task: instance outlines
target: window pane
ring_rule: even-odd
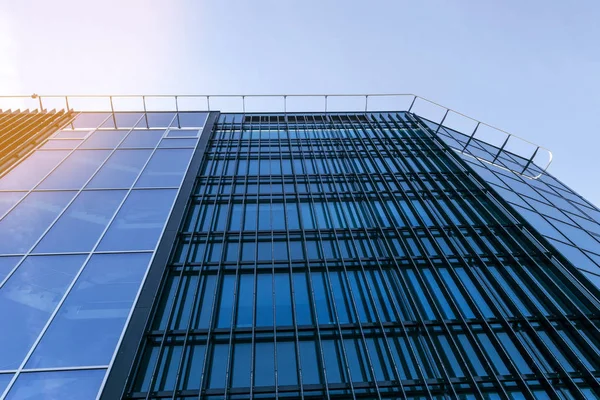
[[[234,347],[232,375],[232,387],[250,387],[251,356],[251,352],[252,348],[251,343],[236,343]]]
[[[108,156],[110,152],[109,150],[76,150],[53,172],[38,186],[42,189],[80,189],[93,174],[100,165]]]
[[[160,149],[154,153],[136,184],[136,187],[178,187],[180,184],[187,169],[190,158],[193,152],[193,149]]]
[[[176,194],[176,190],[134,190],[130,194],[110,226],[99,246],[98,250],[153,250],[164,227]]]
[[[219,306],[219,314],[217,328],[225,328],[230,326],[233,309],[233,304],[235,277],[234,275],[225,275],[223,278],[222,288],[220,296],[221,296],[221,300]]]
[[[294,342],[281,342],[277,341],[278,379],[278,385],[298,385],[297,373],[296,354]]]
[[[302,376],[303,384],[319,384],[320,382],[319,363],[317,359],[316,345],[314,341],[299,341],[300,351],[300,355],[302,372]]]
[[[167,139],[163,139],[159,144],[159,148],[194,148],[197,142],[197,139],[177,138],[171,138]]]
[[[21,257],[0,257],[0,283],[4,280],[17,264],[20,261]]]
[[[276,315],[276,324],[279,326],[283,326],[292,325],[291,293],[289,275],[288,273],[277,273],[275,276],[275,293]]]
[[[129,134],[119,147],[122,148],[154,148],[158,143],[162,137],[165,131],[163,130],[133,130]]]
[[[70,400],[91,399],[95,398],[105,374],[106,370],[102,369],[100,370],[62,371],[54,372],[47,372],[25,373],[19,376],[6,398],[8,400],[39,399],[53,399]]]
[[[0,221],[0,254],[23,253],[29,250],[42,233],[48,228],[51,223],[62,210],[75,194],[75,192],[32,192],[23,201]]]
[[[40,253],[46,252],[50,253],[84,251],[90,251],[93,247],[126,194],[126,190],[112,191],[84,191],[80,194],[36,247],[34,251]]]
[[[0,189],[27,190],[31,189],[69,153],[69,151],[36,151],[24,160],[0,179]]]
[[[116,150],[113,154],[102,167],[86,187],[89,188],[130,188],[137,177],[140,171],[150,156],[152,150]]]
[[[22,198],[25,196],[26,192],[0,192],[0,218],[12,207]]]
[[[10,326],[12,329],[0,329],[0,369],[8,369],[17,368],[44,326],[85,259],[85,256],[74,255],[72,256],[37,256],[29,257],[23,262],[0,290],[0,316],[3,326]]]
[[[253,303],[254,281],[254,275],[244,274],[240,276],[239,290],[237,314],[237,327],[251,327],[253,318]]]
[[[167,137],[197,137],[199,133],[199,130],[195,129],[180,129],[172,128],[167,131]]]
[[[126,130],[98,130],[91,134],[85,141],[80,148],[91,149],[114,149],[125,136],[128,131]]]
[[[227,344],[215,344],[213,348],[212,361],[210,364],[210,373],[209,388],[225,388],[225,380],[226,368],[229,345]]]
[[[257,277],[256,302],[256,326],[273,326],[273,299],[272,274],[259,274]]]
[[[151,255],[147,253],[133,254],[102,254],[94,255],[86,266],[28,362],[27,368],[43,368],[92,365],[107,365],[111,359],[143,277],[146,271]]]
[[[257,342],[255,352],[259,356],[255,357],[255,364],[254,373],[256,386],[272,386],[275,384],[274,373],[274,343],[265,342]]]
[[[13,374],[0,374],[0,393],[2,393],[8,385],[13,376]]]

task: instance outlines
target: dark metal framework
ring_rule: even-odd
[[[264,115],[222,114],[209,142],[190,202],[129,382],[124,397],[137,399],[308,398],[474,398],[597,398],[600,394],[600,307],[597,290],[576,269],[553,256],[554,249],[541,241],[522,222],[425,123],[409,113],[328,114]]]

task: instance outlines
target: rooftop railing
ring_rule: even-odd
[[[466,146],[454,149],[463,153],[470,154],[468,146],[471,142],[483,142],[493,146],[499,150],[492,162],[497,165],[495,161],[502,152],[509,152],[526,160],[524,170],[514,172],[533,178],[538,178],[542,174],[530,175],[525,173],[530,165],[534,164],[542,171],[546,171],[552,160],[552,154],[550,150],[517,136],[427,99],[413,94],[324,94],[260,95],[44,95],[34,94],[30,96],[0,96],[0,110],[21,108],[42,110],[55,108],[84,112],[142,112],[165,111],[212,111],[244,113],[295,113],[318,112],[375,112],[408,111],[428,120],[439,126],[435,133],[444,127],[470,136]]]

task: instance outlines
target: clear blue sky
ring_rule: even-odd
[[[0,0],[0,94],[207,93],[368,93],[385,92],[416,93],[551,149],[556,157],[550,171],[596,205],[600,205],[599,165],[600,131],[600,1],[414,1],[240,0],[236,1],[118,0],[87,1],[75,0]]]

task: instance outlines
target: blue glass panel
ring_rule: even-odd
[[[91,131],[80,130],[76,131],[72,130],[64,130],[58,132],[52,136],[53,138],[70,139],[82,139],[86,137],[90,132]]]
[[[3,326],[10,326],[12,329],[0,329],[0,347],[2,356],[0,358],[0,370],[17,368],[44,326],[84,261],[85,256],[74,255],[72,256],[38,256],[28,257],[8,280],[0,290],[0,316]]]
[[[225,388],[225,382],[229,345],[227,344],[215,344],[213,348],[212,360],[211,364],[210,373],[209,388]]]
[[[273,326],[273,297],[272,274],[259,274],[257,277],[256,302],[256,326]]]
[[[252,348],[251,343],[236,343],[234,348],[232,374],[232,387],[250,387],[251,356]]]
[[[136,187],[177,187],[180,185],[189,163],[190,158],[193,152],[193,149],[160,149],[154,153],[136,184]]]
[[[277,341],[277,359],[278,373],[277,377],[278,381],[278,385],[297,385],[298,383],[297,372],[298,370],[296,362],[296,354],[294,342],[283,342]]]
[[[165,128],[169,126],[175,117],[175,113],[171,112],[150,112],[146,114],[146,118],[144,118],[136,125],[144,127],[150,126],[148,127],[152,128]],[[145,123],[147,118],[147,124]]]
[[[43,189],[80,189],[84,184],[93,174],[100,165],[108,156],[110,152],[109,150],[76,150],[53,172],[37,187]]]
[[[255,386],[272,386],[275,384],[274,369],[274,343],[257,342],[255,350],[256,354],[261,356],[255,357],[254,375],[255,379]]]
[[[197,142],[197,139],[189,139],[181,138],[179,139],[163,139],[160,143],[158,147],[161,148],[194,148]]]
[[[0,218],[12,207],[22,198],[25,196],[26,192],[0,192]]]
[[[336,340],[322,340],[322,350],[325,363],[325,370],[327,382],[332,383],[341,383],[345,382],[345,364],[342,353],[339,347],[339,342]]]
[[[151,154],[152,150],[116,150],[89,183],[86,188],[130,188]]]
[[[208,117],[208,112],[179,112],[178,117],[174,119],[171,125],[174,126],[178,126],[183,128],[188,127],[203,127]]]
[[[22,257],[0,257],[0,283],[4,280],[17,264],[21,258]]]
[[[276,273],[274,277],[275,281],[275,293],[276,315],[276,322],[277,326],[283,326],[292,325],[292,317],[291,294],[289,274],[285,273]]]
[[[48,228],[51,223],[63,209],[71,198],[74,196],[75,192],[33,192],[0,221],[0,254],[23,253],[29,250],[42,233]]]
[[[25,159],[9,172],[0,179],[0,189],[23,190],[30,190],[70,152],[57,150],[55,151],[38,151],[29,156]]]
[[[244,274],[240,276],[239,289],[237,313],[237,320],[236,327],[248,327],[252,326],[253,314],[253,305],[254,279],[254,275],[248,274]]]
[[[130,194],[110,226],[99,246],[98,250],[150,250],[154,249],[165,224],[176,194],[176,190],[134,190]]]
[[[19,376],[6,398],[8,400],[32,400],[36,399],[53,400],[71,400],[94,399],[96,396],[106,371],[104,368],[100,370],[90,370],[68,371],[46,372],[24,373]]]
[[[165,130],[133,130],[127,136],[124,141],[120,144],[119,148],[153,148],[157,145],[164,134]]]
[[[0,374],[0,394],[2,394],[4,390],[5,390],[13,376],[13,374]]]
[[[198,137],[199,133],[199,130],[195,129],[169,129],[167,132],[166,136],[169,137],[194,137],[192,138]]]
[[[50,139],[39,148],[42,149],[73,149],[80,145],[83,142],[80,140],[54,140]]]
[[[200,300],[199,314],[196,318],[195,325],[198,329],[208,329],[211,319],[211,314],[215,289],[216,275],[209,275],[204,277],[202,285],[199,292]]]
[[[221,300],[219,304],[218,322],[217,327],[222,328],[228,327],[230,326],[233,309],[234,288],[235,282],[235,275],[224,275],[223,280],[221,294]]]
[[[300,341],[299,344],[300,356],[302,372],[302,380],[303,384],[320,384],[320,375],[318,365],[316,346],[315,341]]]
[[[91,251],[126,194],[126,190],[112,191],[82,191],[35,248],[33,252],[42,253],[49,253],[85,251]]]
[[[96,128],[102,124],[107,118],[112,120],[111,113],[89,113],[86,112],[79,114],[73,122],[74,128],[89,128],[91,129]]]
[[[42,368],[99,365],[107,365],[111,359],[145,272],[151,257],[149,253],[129,254],[99,254],[92,257],[80,276],[29,360],[26,368]]]
[[[124,138],[128,131],[126,130],[98,130],[91,134],[85,141],[80,148],[93,149],[114,149],[119,143]]]
[[[143,113],[133,112],[114,112],[114,118],[116,122],[116,126],[119,128],[132,128],[137,124],[140,119],[144,120]]]

